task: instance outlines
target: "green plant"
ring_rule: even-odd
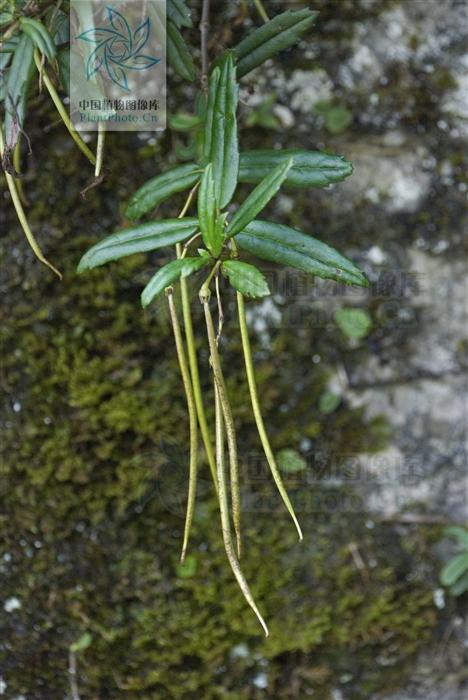
[[[468,591],[468,529],[457,526],[444,528],[444,535],[455,539],[459,552],[453,555],[441,571],[440,578],[441,583],[448,588],[451,595],[458,596]]]
[[[96,156],[74,129],[59,92],[69,92],[69,24],[68,19],[69,3],[52,0],[39,3],[26,0],[2,0],[0,4],[0,28],[2,35],[0,46],[0,105],[4,115],[0,122],[0,154],[8,188],[20,223],[28,242],[38,259],[61,278],[61,273],[46,259],[30,227],[25,211],[26,199],[23,192],[21,178],[21,154],[22,140],[30,144],[26,129],[27,118],[33,96],[33,76],[37,69],[39,91],[44,85],[62,121],[78,147],[95,168],[95,177],[99,178],[101,172],[105,131],[99,130]]]
[[[218,346],[224,322],[221,278],[225,277],[235,291],[243,352],[252,407],[260,440],[274,480],[302,540],[302,533],[284,484],[266,432],[260,408],[245,312],[245,297],[256,298],[268,295],[270,291],[262,272],[254,265],[240,258],[244,252],[267,261],[290,266],[313,275],[352,285],[367,286],[366,277],[352,262],[324,243],[291,227],[256,218],[282,187],[323,187],[342,180],[352,174],[352,166],[343,157],[315,151],[287,150],[239,151],[237,122],[238,80],[279,51],[292,46],[315,21],[317,14],[309,10],[287,11],[269,21],[260,2],[255,3],[266,22],[232,49],[222,53],[209,65],[207,47],[209,1],[204,0],[201,27],[202,59],[200,93],[197,98],[196,114],[179,119],[179,128],[195,130],[194,147],[197,159],[156,176],[143,185],[130,200],[126,213],[131,220],[138,220],[172,195],[188,190],[188,196],[178,218],[150,221],[112,234],[91,248],[82,258],[77,269],[80,273],[132,254],[175,245],[176,258],[157,271],[141,293],[142,306],[147,307],[161,292],[166,294],[187,403],[190,427],[190,458],[188,499],[181,561],[185,559],[195,504],[198,461],[198,434],[200,430],[219,501],[224,546],[231,568],[246,599],[268,635],[268,629],[256,605],[239,563],[242,547],[237,435]],[[215,404],[215,448],[207,423],[202,395],[191,314],[187,278],[204,269],[209,271],[199,290],[199,300],[203,307],[213,380]],[[180,0],[169,5],[169,46],[176,50],[175,70],[187,80],[194,80],[195,70],[189,61],[178,29],[191,23],[187,6]],[[240,182],[256,185],[234,210],[232,204]],[[175,298],[177,284],[180,290],[184,330],[180,326]],[[211,306],[213,293],[217,303],[218,323],[215,329]],[[197,216],[187,215],[197,199]],[[229,479],[226,475],[225,459],[227,451]]]

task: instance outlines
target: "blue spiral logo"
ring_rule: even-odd
[[[127,75],[126,71],[144,71],[159,63],[160,59],[143,53],[142,52],[149,39],[151,24],[148,16],[133,32],[124,16],[112,7],[106,8],[109,27],[93,27],[81,33],[77,38],[97,46],[92,51],[86,63],[86,75],[87,81],[98,72],[106,79],[111,81],[122,89],[129,91]]]

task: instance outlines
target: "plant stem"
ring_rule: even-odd
[[[264,631],[267,637],[269,633],[267,626],[256,605],[246,580],[243,574],[238,561],[235,556],[232,538],[227,495],[224,456],[224,437],[223,410],[217,385],[215,384],[215,413],[216,435],[216,459],[221,523],[223,540],[226,553],[229,563],[240,588],[247,602],[254,612],[258,619]]]
[[[260,15],[264,22],[268,22],[269,21],[269,17],[263,5],[262,0],[254,0],[254,3]]]
[[[21,179],[21,134],[20,132],[13,154],[13,165],[16,177],[15,176],[15,181],[19,196],[21,201],[24,206],[28,205],[27,199],[24,192],[23,183]]]
[[[209,64],[208,51],[208,37],[210,22],[210,0],[203,0],[201,20],[199,28],[200,29],[201,45],[202,73],[202,86],[206,91],[208,83],[208,68]]]
[[[218,271],[221,265],[221,261],[217,261],[211,270],[207,278],[204,282],[200,289],[199,295],[202,302],[205,300],[209,300],[211,296],[211,292],[209,288],[211,281]]]
[[[98,122],[98,130],[97,141],[96,156],[95,173],[95,177],[98,178],[101,174],[104,152],[106,129],[104,122]]]
[[[97,159],[76,131],[73,126],[65,108],[56,90],[45,69],[41,64],[41,59],[40,54],[36,48],[34,54],[34,58],[37,69],[61,118],[73,139],[78,147],[93,165],[95,165]]]
[[[170,286],[166,291],[170,313],[179,364],[185,391],[189,416],[190,432],[190,453],[189,486],[183,544],[181,556],[181,562],[184,561],[188,544],[195,505],[197,478],[197,462],[198,440],[197,415],[188,365],[173,295],[173,290]]]
[[[39,260],[48,267],[62,280],[62,275],[45,257],[39,245],[36,240],[27,220],[17,188],[15,180],[10,173],[4,171],[7,183],[17,216],[27,240],[30,246]],[[0,156],[3,157],[4,149],[3,130],[3,126],[0,122]]]
[[[240,292],[237,292],[237,304],[243,350],[249,389],[253,411],[258,432],[272,475],[285,505],[290,514],[295,525],[299,536],[299,540],[303,541],[303,535],[292,505],[282,480],[266,431],[260,407],[255,377],[251,347],[246,320],[244,297]]]
[[[236,534],[237,550],[237,554],[240,559],[241,554],[240,501],[239,476],[236,430],[222,369],[211,312],[209,306],[209,300],[205,297],[201,297],[204,309],[212,367],[216,388],[218,392],[222,408],[227,437],[229,455],[232,508],[234,528]]]

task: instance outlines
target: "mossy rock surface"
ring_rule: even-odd
[[[34,261],[9,208],[1,210],[7,233],[1,242],[4,264],[2,331],[4,408],[1,476],[1,603],[17,598],[21,606],[9,612],[1,608],[1,667],[9,699],[23,695],[28,700],[58,700],[69,693],[69,647],[89,632],[92,643],[77,655],[80,699],[177,700],[206,699],[313,698],[328,700],[337,687],[347,700],[361,700],[402,684],[416,654],[430,639],[437,622],[432,596],[435,575],[429,549],[434,533],[422,527],[396,529],[391,523],[368,526],[357,485],[330,486],[323,478],[321,454],[353,455],[383,448],[387,436],[385,418],[366,419],[364,408],[352,408],[343,402],[328,416],[317,409],[333,365],[351,352],[336,328],[303,323],[273,332],[269,351],[254,341],[262,402],[275,450],[298,449],[305,437],[311,445],[306,471],[286,478],[306,533],[301,546],[266,474],[253,426],[233,309],[229,302],[223,350],[242,448],[245,506],[245,572],[270,626],[271,638],[264,640],[233,579],[223,551],[217,510],[205,464],[188,566],[179,568],[187,469],[187,424],[185,406],[164,301],[144,314],[138,306],[141,288],[166,254],[138,256],[79,277],[74,272],[80,256],[93,242],[122,224],[123,205],[134,188],[164,163],[175,161],[169,134],[143,146],[136,136],[110,135],[105,155],[111,171],[102,185],[81,200],[78,192],[90,182],[91,173],[67,137],[57,137],[52,148],[33,132],[34,154],[24,183],[32,204],[28,214],[47,255],[66,275],[61,283]],[[331,243],[360,234],[356,224],[351,232],[344,216],[336,224],[330,211],[323,209],[314,222],[329,226]],[[342,11],[349,22],[366,18],[361,3],[343,2]],[[208,357],[200,332],[200,357],[207,398],[211,404]],[[308,198],[301,193],[291,218],[300,227]],[[393,4],[383,1],[369,4],[375,14]],[[340,23],[328,27],[329,35],[347,33]],[[160,215],[176,215],[176,208],[164,203]],[[260,147],[254,132],[245,141]],[[195,307],[194,319],[201,329],[201,315]],[[134,154],[139,156],[137,184]]]

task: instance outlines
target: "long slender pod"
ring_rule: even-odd
[[[105,141],[106,131],[106,125],[102,122],[98,122],[98,128],[97,143],[96,152],[95,175],[96,178],[100,177],[102,169],[103,163]]]
[[[41,61],[41,57],[39,51],[35,48],[34,55],[34,60],[38,71],[62,120],[78,147],[93,165],[96,165],[96,158],[89,148],[74,128],[66,110],[48,74]]]
[[[187,549],[193,517],[195,505],[197,481],[197,462],[198,440],[197,413],[192,388],[189,369],[185,352],[182,335],[179,323],[173,295],[173,291],[170,286],[166,291],[178,359],[186,396],[189,418],[190,440],[190,452],[189,485],[183,543],[181,557],[181,561],[184,561]]]
[[[15,180],[11,174],[4,170],[5,176],[10,193],[17,216],[27,240],[29,244],[36,256],[42,263],[48,267],[61,279],[62,275],[45,257],[33,234],[26,216],[17,187]],[[4,151],[3,126],[0,122],[0,156],[3,156]]]
[[[232,570],[245,599],[256,615],[267,637],[269,634],[268,628],[258,609],[234,552],[229,514],[224,459],[224,445],[225,439],[222,403],[217,385],[215,381],[215,412],[216,434],[216,457],[218,486],[222,534],[226,555]]]
[[[251,347],[246,320],[244,297],[241,292],[237,292],[237,304],[242,343],[244,357],[249,389],[252,407],[258,432],[272,475],[285,505],[290,514],[295,525],[299,536],[299,540],[302,541],[303,537],[302,531],[296,516],[291,502],[284,485],[267,435],[260,407],[255,377]]]
[[[234,528],[236,534],[237,550],[239,559],[241,555],[240,497],[239,478],[239,472],[237,450],[237,440],[235,426],[221,364],[220,357],[216,341],[216,336],[208,299],[202,299],[204,309],[212,367],[216,387],[218,391],[223,413],[227,438],[229,457],[232,507]]]
[[[181,278],[180,285],[184,326],[193,391],[199,425],[211,474],[215,488],[217,489],[216,467],[216,463],[207,421],[202,395],[194,332],[191,313],[187,279]],[[189,208],[199,183],[191,190],[179,217],[183,219]],[[182,256],[182,248],[180,244],[177,244],[176,249],[178,259]]]

